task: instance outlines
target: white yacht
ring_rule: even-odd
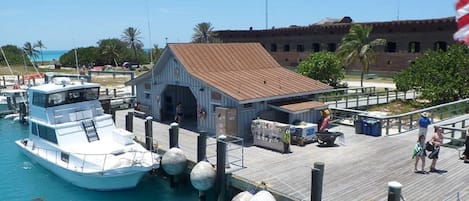
[[[0,112],[8,111],[11,110],[15,110],[18,104],[27,102],[27,95],[26,90],[22,89],[2,89],[0,92]]]
[[[28,89],[30,115],[29,119],[30,133],[28,138],[15,141],[24,154],[44,167],[65,180],[75,185],[83,188],[104,191],[126,189],[135,187],[144,175],[151,170],[159,167],[161,157],[157,154],[147,150],[141,145],[133,140],[134,135],[126,130],[116,128],[111,115],[105,113],[98,99],[100,86],[94,83],[71,82],[69,78],[56,77],[50,83],[32,87]]]

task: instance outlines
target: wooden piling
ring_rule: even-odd
[[[5,76],[2,76],[3,81],[3,85],[5,89],[6,87],[6,81]]]
[[[171,126],[169,134],[170,134],[169,139],[169,148],[178,147],[178,142],[179,128],[179,124],[175,123],[173,123],[169,126]]]
[[[324,163],[322,162],[315,162],[314,164],[314,168],[312,168],[311,183],[311,201],[321,201],[322,199],[322,190],[324,171]]]
[[[395,181],[390,181],[392,182],[388,182],[388,201],[400,201],[401,190],[402,186],[399,182]]]
[[[125,126],[127,131],[132,132],[133,132],[133,112],[128,112],[128,114],[126,116],[126,126]]]
[[[199,162],[203,160],[205,160],[206,156],[206,149],[207,141],[206,143],[207,132],[205,131],[200,131],[197,140],[197,162]]]
[[[221,135],[218,138],[217,143],[217,147],[216,156],[217,160],[216,169],[216,190],[217,200],[219,201],[223,201],[227,199],[225,199],[226,189],[225,167],[226,159],[226,145],[225,141],[227,136]]]
[[[153,135],[152,126],[152,118],[153,117],[149,116],[146,118],[145,125],[145,148],[148,150],[153,151],[153,141],[152,143],[153,138],[152,133]]]

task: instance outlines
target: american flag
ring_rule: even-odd
[[[454,40],[462,42],[469,44],[469,0],[458,0],[456,3],[456,13],[457,29],[458,29],[454,34],[453,36]]]

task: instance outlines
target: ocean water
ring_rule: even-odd
[[[60,56],[61,56],[70,50],[51,50],[43,49],[42,54],[44,61],[48,61],[59,60]],[[39,52],[37,61],[42,61],[41,55]]]
[[[14,141],[28,136],[28,127],[20,123],[4,119],[0,119],[0,177],[0,201],[100,201],[184,201],[198,200],[198,192],[192,186],[188,180],[181,182],[174,188],[170,188],[169,180],[161,175],[154,176],[149,174],[145,176],[135,189],[121,191],[101,192],[83,189],[75,186],[63,180],[38,164],[31,162],[31,160],[21,153]]]

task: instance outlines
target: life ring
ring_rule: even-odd
[[[197,107],[197,111],[199,119],[204,120],[206,117],[206,113],[204,108],[202,108],[199,104]]]

